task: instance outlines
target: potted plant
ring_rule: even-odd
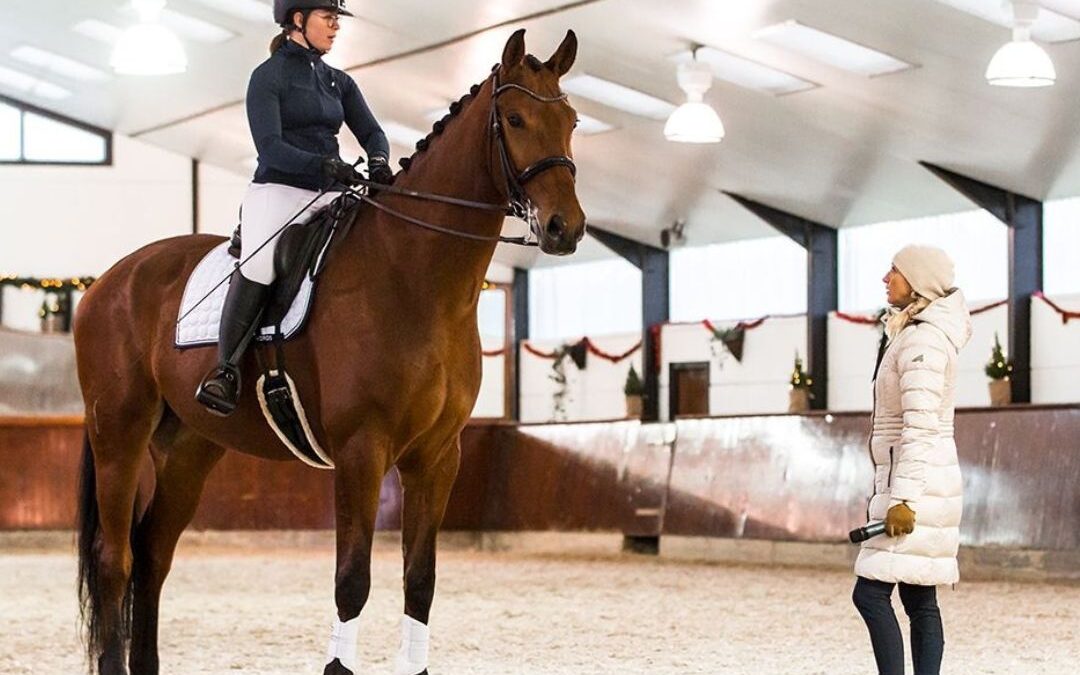
[[[812,380],[803,369],[803,361],[796,351],[793,370],[790,378],[789,405],[789,413],[803,413],[808,411],[810,407],[809,403],[812,396],[810,389]]]
[[[50,334],[63,332],[63,322],[64,318],[59,300],[55,294],[49,293],[46,297],[39,309],[39,315],[42,333]]]
[[[1010,375],[1013,369],[1013,362],[1006,357],[1000,344],[998,334],[995,332],[995,341],[991,357],[984,370],[986,374],[990,379],[989,386],[991,405],[996,407],[1009,405],[1011,401],[1011,386]]]
[[[624,393],[626,397],[627,418],[640,418],[643,410],[643,404],[644,386],[640,377],[631,363],[631,365],[624,384]]]

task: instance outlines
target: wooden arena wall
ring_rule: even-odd
[[[867,447],[867,414],[817,414],[683,419],[671,424],[642,425],[635,420],[551,425],[472,424],[463,432],[463,461],[445,521],[445,529],[485,531],[544,530],[621,532],[639,537],[667,534],[797,541],[839,541],[852,526],[863,524],[872,479]],[[1080,550],[1080,405],[959,410],[955,424],[965,486],[965,514],[961,537],[965,545],[1068,550]],[[0,530],[73,528],[83,426],[78,418],[0,418]],[[332,475],[297,463],[268,462],[230,453],[213,472],[192,527],[196,529],[322,529],[334,527]],[[400,487],[393,472],[384,482],[378,527],[392,530],[400,525]],[[148,470],[143,482],[149,490],[153,483]]]

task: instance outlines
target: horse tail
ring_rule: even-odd
[[[99,582],[99,561],[94,548],[100,527],[100,515],[96,495],[96,475],[93,455],[88,432],[84,427],[83,449],[82,453],[77,511],[78,585],[78,594],[80,609],[80,619],[85,631],[87,655],[93,665],[102,651],[102,638],[100,631],[101,600]]]
[[[81,463],[77,511],[78,595],[81,621],[85,634],[85,646],[92,671],[104,650],[106,637],[102,620],[105,609],[103,601],[101,578],[101,564],[98,545],[101,524],[98,500],[95,463],[88,431],[84,427],[84,438]],[[126,644],[131,634],[132,612],[132,583],[129,578],[122,605],[119,629],[121,638]]]

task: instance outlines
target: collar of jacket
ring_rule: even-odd
[[[312,62],[316,62],[321,60],[322,54],[316,50],[304,46],[289,38],[287,38],[282,48],[287,56],[296,57],[303,57]]]

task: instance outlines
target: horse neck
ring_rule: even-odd
[[[377,230],[379,256],[385,256],[400,278],[410,278],[410,287],[420,292],[448,300],[447,306],[469,311],[474,306],[495,250],[495,242],[477,241],[429,231],[368,206]],[[489,127],[492,84],[490,78],[480,90],[447,125],[443,134],[432,137],[429,149],[415,155],[408,170],[398,175],[395,186],[415,191],[449,196],[487,204],[502,204],[506,198],[496,187],[491,164],[492,149]],[[425,222],[461,232],[490,237],[498,236],[504,220],[503,212],[450,205],[392,194],[382,194],[375,199],[394,210]],[[361,239],[357,246],[371,245]]]

